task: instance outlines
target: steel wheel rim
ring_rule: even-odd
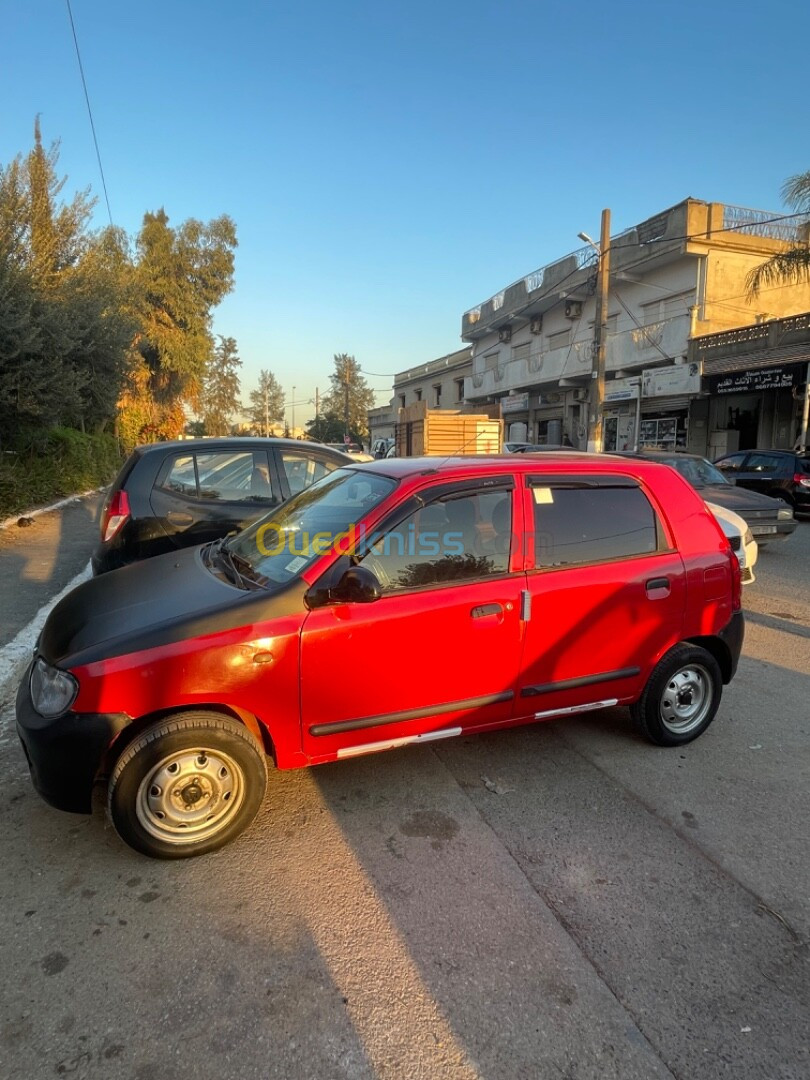
[[[167,755],[152,768],[141,782],[136,797],[136,815],[141,826],[154,838],[175,845],[197,843],[225,829],[236,818],[245,796],[245,782],[242,770],[234,758],[224,752],[199,747],[186,749]]]
[[[659,712],[662,723],[672,734],[681,735],[691,732],[703,722],[711,707],[712,699],[712,679],[707,669],[701,665],[691,664],[680,669],[670,677],[661,695]]]

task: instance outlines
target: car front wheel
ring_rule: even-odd
[[[266,760],[262,749],[247,728],[227,716],[204,712],[188,712],[164,719],[144,730],[122,754],[115,765],[108,786],[108,812],[118,834],[129,846],[151,857],[167,859],[187,858],[219,848],[239,835],[252,822],[264,797],[267,780]]]
[[[722,692],[722,676],[716,660],[708,651],[700,647],[684,643],[673,647],[656,665],[638,702],[631,706],[631,714],[640,732],[653,743],[660,746],[673,746],[682,745],[695,739],[706,730],[714,718],[720,703]]]

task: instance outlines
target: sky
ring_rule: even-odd
[[[598,238],[601,209],[610,207],[614,234],[689,196],[779,212],[784,178],[810,169],[807,55],[810,5],[774,0],[767,7],[724,0],[550,3],[540,0],[432,0],[287,3],[209,0],[139,0],[134,4],[70,0],[114,223],[135,235],[145,212],[164,207],[172,223],[231,215],[238,234],[234,290],[215,312],[214,331],[238,340],[244,399],[264,367],[273,371],[296,408],[297,425],[312,415],[315,390],[327,391],[334,353],[355,354],[381,405],[390,398],[393,374],[460,349],[461,314],[513,281],[579,247],[580,230]],[[98,197],[95,224],[109,223],[66,0],[3,0],[0,54],[0,166],[32,147],[35,115],[40,115],[44,141],[61,140],[59,167],[69,193],[89,186]]]

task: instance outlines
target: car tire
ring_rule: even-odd
[[[234,839],[252,822],[264,798],[267,781],[266,759],[262,747],[244,726],[223,714],[197,711],[173,715],[146,728],[122,753],[110,776],[108,787],[108,814],[119,836],[134,849],[153,858],[176,859],[191,857],[213,851]]]
[[[649,741],[659,746],[679,746],[694,740],[708,728],[715,716],[722,696],[722,676],[718,663],[708,650],[682,642],[665,654],[653,670],[639,700],[631,706],[631,715],[638,729]]]

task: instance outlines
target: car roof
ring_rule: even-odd
[[[364,463],[354,463],[352,467],[359,472],[374,472],[400,480],[422,475],[436,475],[454,478],[521,473],[525,474],[594,473],[613,473],[620,472],[631,475],[654,472],[659,468],[658,464],[638,459],[634,461],[619,455],[589,453],[569,450],[546,452],[535,454],[471,455],[467,456],[386,458]]]
[[[156,442],[139,445],[136,450],[140,455],[159,451],[188,450],[214,450],[218,448],[237,448],[249,445],[264,447],[274,446],[293,449],[309,448],[341,453],[328,445],[310,440],[302,440],[279,437],[245,436],[227,436],[221,437],[198,438]]]
[[[650,450],[626,451],[614,451],[615,455],[623,457],[634,458],[653,461],[666,458],[690,459],[703,461],[706,460],[702,455],[690,453],[676,449],[669,450],[649,449]]]

